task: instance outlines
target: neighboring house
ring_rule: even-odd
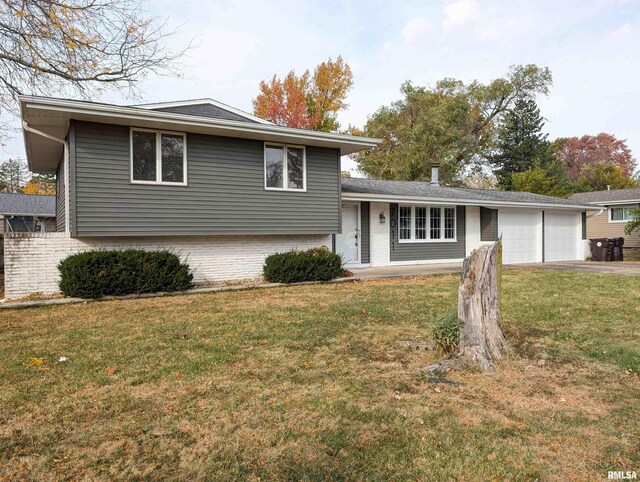
[[[640,233],[636,231],[630,235],[625,235],[624,230],[631,217],[631,211],[640,206],[640,188],[630,189],[610,190],[575,194],[570,198],[576,202],[592,204],[599,207],[599,211],[590,213],[587,217],[587,238],[612,238],[625,237],[624,248],[640,248]]]
[[[55,196],[34,195],[5,193],[0,193],[0,219],[1,223],[0,232],[0,237],[4,237],[4,233],[21,232],[27,232],[38,233],[56,231],[55,209],[56,205],[56,200]],[[0,269],[4,269],[4,240],[0,238]]]
[[[571,201],[529,194],[447,188],[423,183],[344,179],[341,186],[340,157],[378,145],[377,139],[281,127],[215,101],[206,99],[129,107],[41,97],[20,97],[27,159],[32,172],[57,174],[57,233],[6,236],[5,246],[13,261],[5,270],[7,298],[38,292],[57,292],[57,263],[69,254],[89,249],[132,247],[173,250],[189,261],[196,282],[259,277],[265,257],[273,252],[324,245],[340,253],[351,267],[460,261],[475,247],[503,236],[505,263],[584,259],[582,215],[591,208]]]
[[[4,193],[0,193],[0,219],[2,219],[2,232],[45,232],[56,231],[56,196]]]

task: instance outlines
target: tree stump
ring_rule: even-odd
[[[449,371],[477,367],[484,371],[495,369],[495,360],[502,358],[505,344],[504,335],[500,327],[500,287],[502,248],[501,239],[491,245],[484,245],[472,251],[471,255],[464,260],[458,295],[458,316],[464,323],[461,329],[459,343],[455,353],[435,364],[429,366],[425,369],[432,374],[442,374]]]

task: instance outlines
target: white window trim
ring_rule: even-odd
[[[399,204],[398,207],[397,238],[399,243],[405,243],[409,244],[414,243],[453,243],[457,242],[457,207],[448,205],[419,205]],[[426,207],[426,229],[427,239],[416,239],[415,236],[416,219],[415,212],[416,207]],[[400,239],[400,208],[407,207],[411,208],[411,224],[410,239]],[[441,220],[440,233],[441,237],[438,239],[430,239],[430,230],[431,208],[439,208],[441,211]],[[445,238],[445,216],[444,209],[447,208],[451,208],[455,210],[454,219],[454,238],[449,239]]]
[[[307,173],[306,150],[306,146],[291,144],[285,144],[274,142],[269,142],[265,141],[263,147],[263,168],[264,190],[277,191],[306,192],[307,190]],[[267,186],[267,163],[266,152],[267,146],[282,147],[283,149],[283,187],[279,188]],[[287,150],[288,147],[297,148],[301,148],[303,151],[303,189],[295,188],[288,188],[288,173]]]
[[[625,223],[625,224],[629,222],[629,220],[614,220],[612,219],[613,213],[613,209],[620,209],[627,210],[631,211],[637,208],[639,206],[632,204],[628,205],[622,205],[610,206],[608,209],[608,222],[611,223],[617,224],[618,223]]]
[[[187,140],[186,133],[182,132],[131,127],[130,130],[130,182],[133,184],[159,185],[178,186],[187,186]],[[134,180],[133,158],[133,131],[156,133],[156,181]],[[183,182],[176,182],[162,181],[162,165],[161,134],[166,134],[176,136],[182,136],[183,140]]]

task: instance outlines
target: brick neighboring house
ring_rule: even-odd
[[[629,235],[624,234],[624,229],[631,217],[631,211],[640,206],[640,188],[631,189],[609,190],[574,194],[571,198],[575,202],[591,204],[600,208],[600,211],[590,212],[587,216],[587,237],[591,239],[596,238],[614,238],[623,237],[625,240],[624,249],[640,249],[640,232],[636,231]]]

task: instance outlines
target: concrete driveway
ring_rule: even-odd
[[[361,268],[351,268],[350,270],[357,279],[407,278],[440,274],[457,274],[461,272],[462,263],[451,263],[447,264],[435,264],[392,266]],[[634,276],[640,276],[640,262],[633,263],[629,262],[604,263],[580,261],[560,262],[518,264],[505,266],[506,269],[544,269],[616,274]]]
[[[640,276],[640,262],[601,262],[579,261],[569,261],[565,262],[556,262],[538,263],[510,265],[506,268],[523,268],[544,269],[598,273],[615,274],[635,276]]]

